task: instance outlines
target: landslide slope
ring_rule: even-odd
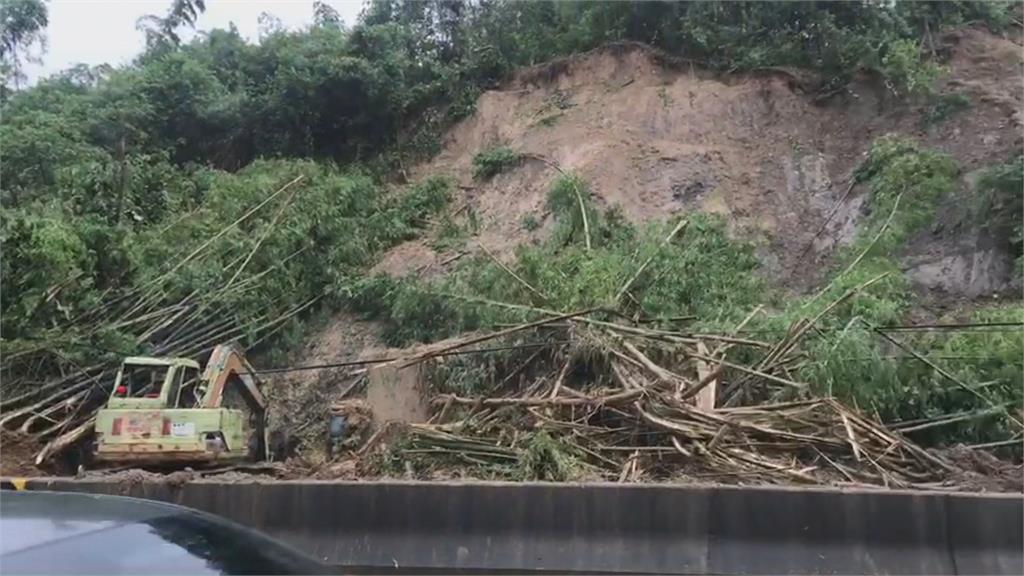
[[[929,103],[906,103],[873,78],[862,76],[844,91],[824,98],[807,87],[813,83],[798,71],[775,69],[740,75],[716,75],[668,58],[640,44],[618,44],[519,71],[498,89],[483,93],[474,113],[448,131],[439,155],[415,171],[418,176],[442,173],[454,175],[464,196],[452,204],[463,215],[473,213],[478,233],[463,246],[444,246],[448,254],[438,254],[437,243],[426,238],[401,245],[389,252],[374,271],[395,275],[440,273],[454,251],[477,249],[477,243],[507,257],[518,244],[540,240],[554,227],[545,200],[556,174],[551,162],[586,179],[600,207],[616,206],[632,221],[672,218],[696,210],[724,215],[734,234],[756,242],[769,274],[781,285],[804,292],[822,277],[817,271],[837,246],[851,240],[866,211],[867,186],[858,185],[848,194],[853,172],[874,140],[893,132],[950,155],[961,169],[958,190],[939,207],[934,225],[909,242],[900,262],[920,287],[948,299],[973,298],[1011,289],[1013,256],[970,217],[973,177],[979,169],[1005,161],[1021,145],[1022,58],[1018,43],[969,27],[945,36],[947,74],[939,84],[939,93],[966,95],[968,109],[937,121],[928,121]],[[486,182],[473,181],[472,159],[477,153],[503,145],[528,156],[524,162]]]
[[[940,202],[933,221],[902,247],[898,260],[921,294],[919,307],[927,318],[947,308],[1019,290],[1012,277],[1013,256],[1002,238],[976,220],[974,180],[981,169],[1004,162],[1021,149],[1022,53],[1019,43],[973,27],[944,36],[946,74],[937,86],[940,94],[961,93],[970,101],[967,109],[939,121],[928,121],[929,103],[905,103],[876,79],[863,75],[844,91],[824,97],[811,88],[815,81],[798,71],[779,69],[725,76],[669,59],[640,44],[619,44],[518,71],[500,87],[480,95],[474,113],[449,130],[436,157],[412,170],[412,179],[441,174],[453,176],[459,184],[448,214],[475,231],[470,237],[440,241],[441,230],[395,247],[374,267],[374,273],[403,276],[437,277],[459,263],[459,255],[479,251],[482,244],[501,259],[510,259],[519,244],[542,242],[556,227],[546,206],[548,191],[559,174],[551,165],[576,172],[589,184],[595,202],[602,208],[617,207],[633,222],[672,219],[698,210],[723,215],[734,235],[754,241],[765,270],[777,285],[804,294],[820,286],[835,249],[852,241],[868,213],[869,186],[853,183],[853,174],[875,140],[893,132],[951,156],[960,169],[956,190]],[[378,357],[386,351],[377,325],[344,312],[313,334],[295,364]],[[331,396],[346,388],[332,371],[316,376],[301,372],[287,376],[280,423],[298,428],[322,422]],[[501,145],[526,155],[524,161],[484,182],[473,178],[473,156]]]

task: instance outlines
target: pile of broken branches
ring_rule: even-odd
[[[832,398],[815,396],[810,385],[793,379],[792,368],[801,356],[800,341],[821,317],[880,278],[875,278],[848,292],[815,317],[797,321],[783,338],[773,343],[737,337],[756,311],[727,335],[697,334],[648,329],[595,309],[568,315],[535,308],[545,319],[482,336],[468,337],[399,361],[405,366],[421,362],[443,365],[452,349],[544,330],[553,343],[543,356],[534,351],[517,370],[531,375],[513,384],[508,377],[485,394],[470,396],[446,393],[444,382],[430,383],[439,392],[431,400],[433,415],[428,423],[408,426],[404,437],[386,449],[403,461],[419,462],[425,473],[545,480],[596,479],[619,481],[696,480],[744,483],[795,483],[935,489],[951,487],[951,479],[959,476],[956,464]],[[545,434],[575,465],[576,474],[565,477],[526,469],[536,435]],[[730,356],[755,359],[748,363],[725,360],[729,350],[746,352]]]

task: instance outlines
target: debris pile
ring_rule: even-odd
[[[460,476],[495,479],[649,481],[672,480],[784,484],[795,483],[935,489],[966,488],[955,479],[967,477],[961,466],[938,451],[928,450],[866,415],[831,398],[816,396],[811,385],[793,380],[792,371],[801,358],[800,342],[820,318],[871,283],[874,279],[843,295],[816,317],[796,321],[782,340],[773,343],[738,337],[751,315],[730,335],[700,334],[650,329],[629,322],[606,310],[590,310],[569,315],[537,309],[546,319],[484,335],[474,335],[397,362],[402,366],[425,361],[442,368],[454,351],[494,339],[511,343],[546,339],[551,345],[538,350],[535,343],[524,347],[517,366],[505,370],[501,382],[482,393],[468,395],[446,392],[450,371],[432,370],[443,377],[433,382],[432,415],[426,424],[407,424],[386,442],[375,442],[376,436],[356,454],[376,456],[361,463],[365,474],[394,474],[430,478]],[[749,364],[724,359],[731,349],[730,358],[750,358]]]

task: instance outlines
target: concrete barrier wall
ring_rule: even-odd
[[[218,514],[277,537],[329,563],[373,569],[524,570],[639,573],[715,574],[1024,574],[1024,498],[1020,495],[985,495],[807,489],[595,484],[269,482],[265,483],[192,482],[179,487],[162,484],[128,484],[56,479],[30,481],[27,488],[130,495],[177,503]]]

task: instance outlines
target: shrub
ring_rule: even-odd
[[[964,111],[970,107],[971,103],[970,97],[966,94],[961,92],[952,92],[937,96],[931,104],[925,109],[923,120],[925,126],[929,126],[937,124],[946,120],[959,113]]]
[[[881,61],[880,71],[886,79],[890,89],[898,96],[928,96],[933,94],[935,81],[943,71],[938,64],[924,59],[917,41],[909,39],[899,39],[888,43],[885,54]]]
[[[518,164],[521,160],[521,155],[517,152],[507,147],[497,147],[476,154],[473,159],[473,170],[474,178],[478,180],[488,180]]]
[[[1021,217],[1024,212],[1024,155],[1019,155],[1009,162],[986,169],[979,176],[976,187],[978,193],[974,209],[979,225],[994,230],[997,235],[1005,239],[1006,244],[1017,259],[1015,267],[1018,275],[1024,272],[1022,265],[1022,254],[1024,254],[1024,222]]]

